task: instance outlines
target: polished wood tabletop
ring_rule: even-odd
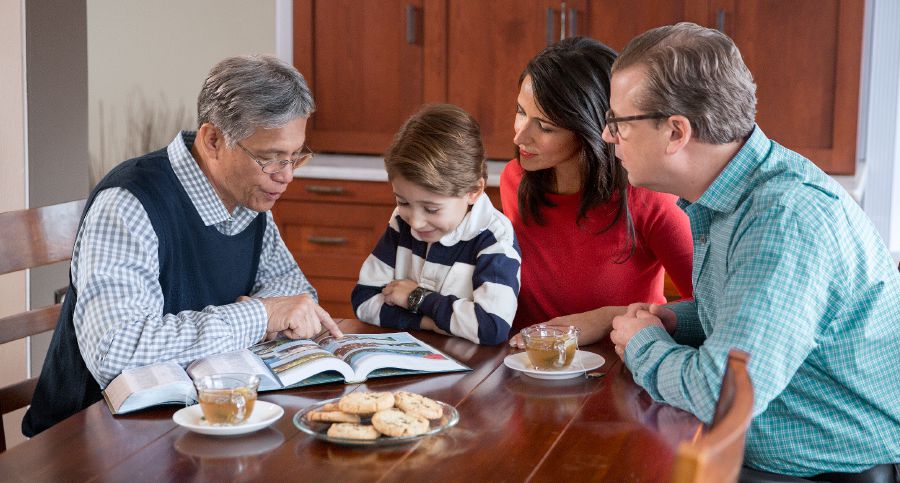
[[[580,348],[602,355],[606,361],[594,378],[579,377],[563,380],[538,380],[504,366],[503,358],[517,351],[506,346],[482,347],[461,339],[427,332],[414,332],[416,336],[474,369],[467,372],[378,378],[354,386],[337,383],[260,394],[260,399],[281,405],[286,414],[272,426],[248,435],[228,437],[201,436],[176,425],[171,418],[177,407],[160,407],[114,418],[102,400],[0,456],[0,481],[293,481],[551,481],[668,481],[679,442],[691,439],[701,423],[689,413],[655,402],[636,384],[608,341]],[[320,441],[298,430],[292,422],[293,415],[313,403],[359,390],[409,390],[456,406],[460,416],[458,424],[446,432],[406,445],[378,447],[347,447]],[[339,322],[344,333],[364,333],[385,331],[353,320]]]

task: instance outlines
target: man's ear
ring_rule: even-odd
[[[670,135],[666,150],[666,154],[673,154],[684,148],[691,139],[693,134],[690,122],[685,116],[679,115],[672,115],[666,121],[670,131]]]
[[[202,157],[206,159],[217,159],[221,150],[225,148],[226,144],[223,134],[216,127],[210,123],[203,123],[198,130],[194,143]]]

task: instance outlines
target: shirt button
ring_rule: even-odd
[[[706,244],[707,240],[707,238],[705,234],[701,234],[699,237],[699,240],[701,244]]]

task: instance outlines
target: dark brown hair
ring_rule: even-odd
[[[617,55],[612,49],[594,40],[581,37],[574,37],[563,40],[541,52],[529,62],[519,80],[520,87],[526,77],[530,77],[536,102],[544,114],[556,126],[573,132],[580,145],[581,156],[582,198],[577,217],[579,225],[585,220],[589,211],[617,197],[614,219],[601,232],[607,231],[618,223],[625,223],[629,248],[620,261],[625,262],[633,252],[635,245],[634,229],[628,205],[627,188],[627,174],[614,155],[613,149],[602,138],[609,101],[611,69]],[[545,207],[555,206],[547,197],[555,182],[553,169],[524,172],[518,191],[519,210],[525,222],[545,223],[541,211]]]

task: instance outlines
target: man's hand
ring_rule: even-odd
[[[590,345],[599,341],[609,333],[614,316],[625,314],[626,306],[609,306],[582,313],[557,317],[541,324],[550,327],[556,326],[563,327],[574,326],[580,329],[578,341],[580,346]],[[513,348],[525,349],[524,340],[519,332],[510,339],[509,344]]]
[[[258,299],[263,303],[269,318],[266,331],[266,340],[272,333],[276,334],[280,332],[292,339],[311,338],[320,333],[323,326],[337,339],[344,336],[332,318],[323,308],[319,306],[309,294],[304,294],[295,296],[263,298]]]
[[[395,280],[389,283],[383,288],[382,293],[384,297],[384,300],[388,305],[397,306],[408,309],[408,298],[410,294],[418,285],[415,281],[408,279],[402,279],[400,280]]]
[[[656,325],[663,328],[669,332],[673,332],[677,323],[674,311],[656,304],[637,303],[629,305],[624,315],[617,316],[613,319],[610,337],[615,346],[616,353],[624,360],[624,353],[627,345],[635,334],[647,327]]]

